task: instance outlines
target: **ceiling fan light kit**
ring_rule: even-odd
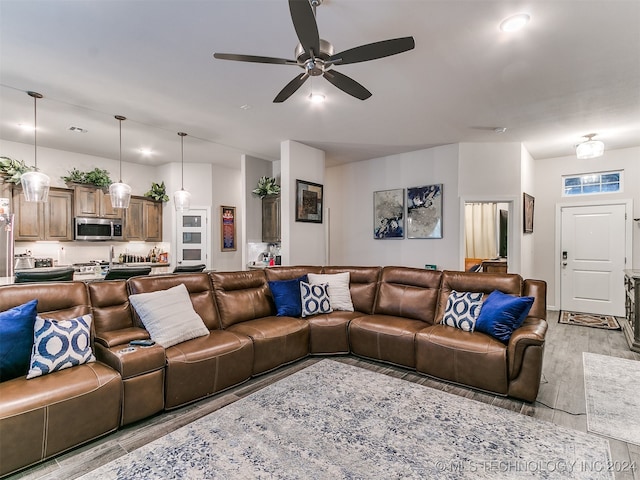
[[[587,140],[581,143],[576,146],[576,155],[578,159],[587,159],[596,158],[602,156],[604,152],[604,142],[597,140],[593,140],[593,137],[597,134],[593,133],[584,136]]]
[[[50,186],[50,178],[44,173],[37,171],[37,100],[44,97],[40,93],[29,91],[26,93],[34,99],[34,124],[33,128],[34,136],[34,171],[24,172],[20,178],[22,187],[26,202],[47,202]]]
[[[295,60],[249,55],[218,53],[214,53],[214,58],[218,59],[249,62],[298,66],[305,71],[292,80],[275,96],[273,103],[279,103],[284,102],[300,88],[309,77],[323,76],[329,82],[344,92],[361,100],[371,97],[372,93],[359,83],[351,78],[333,69],[334,66],[356,63],[373,60],[405,52],[414,48],[415,44],[413,37],[403,37],[371,43],[335,53],[332,44],[325,40],[320,38],[315,15],[316,7],[322,4],[322,0],[289,0],[289,7],[292,20],[299,42],[295,50]]]

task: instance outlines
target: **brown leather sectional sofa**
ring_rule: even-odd
[[[7,310],[37,297],[39,313],[58,320],[93,312],[94,351],[98,361],[28,380],[22,377],[0,383],[0,475],[5,475],[161,411],[175,408],[221,391],[258,375],[310,355],[352,354],[395,364],[438,378],[533,402],[539,389],[546,330],[546,283],[538,280],[524,280],[518,275],[434,271],[404,267],[327,267],[301,266],[247,271],[176,274],[87,283],[81,282],[12,285],[0,288],[0,310]],[[131,340],[149,338],[129,302],[127,295],[168,289],[182,283],[187,287],[193,306],[211,333],[167,348],[156,345],[121,353]],[[507,345],[481,332],[467,332],[440,324],[450,290],[491,293],[495,289],[514,295],[536,298],[524,324],[515,331]],[[277,316],[267,281],[292,279],[307,273],[333,273],[350,272],[350,290],[355,312],[340,311],[303,318]]]

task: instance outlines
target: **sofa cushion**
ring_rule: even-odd
[[[518,328],[523,322],[532,306],[534,299],[533,297],[521,297],[505,294],[495,289],[486,299],[483,305],[476,323],[476,330],[488,334],[505,343],[509,340],[514,330]]]
[[[350,272],[340,272],[342,273],[330,274],[308,274],[309,283],[316,284],[328,283],[329,287],[328,291],[332,310],[354,311],[350,290]]]
[[[329,285],[326,283],[312,285],[303,281],[300,284],[300,291],[302,307],[302,317],[306,317],[323,313],[331,313],[332,311],[328,289]]]
[[[474,330],[476,322],[481,310],[482,304],[483,293],[479,292],[458,292],[454,290],[449,295],[444,315],[441,323],[450,326],[471,332]]]
[[[283,316],[300,317],[302,314],[302,304],[300,294],[300,281],[308,282],[307,274],[290,280],[269,281],[268,284],[272,294],[276,308],[276,316]]]
[[[34,326],[34,341],[29,370],[27,374],[27,379],[33,378],[75,366],[96,361],[91,346],[91,329],[92,315],[88,314],[73,319],[63,320],[56,320],[44,318],[37,315]]]
[[[37,313],[37,298],[26,303],[0,313],[0,382],[25,375],[28,371],[34,335],[34,325]]]
[[[209,330],[194,309],[187,288],[183,283],[169,289],[130,295],[129,299],[151,337],[156,342],[166,348],[188,340],[209,334]]]

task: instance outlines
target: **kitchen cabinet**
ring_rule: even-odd
[[[625,316],[621,321],[621,325],[630,349],[636,352],[640,352],[640,270],[624,270],[625,294]]]
[[[75,216],[84,217],[121,218],[123,217],[122,209],[114,209],[111,205],[110,195],[100,188],[86,185],[76,185],[74,188],[74,211]]]
[[[24,194],[21,188],[15,188],[13,194],[13,205],[15,214],[14,237],[15,241],[39,241],[43,240],[60,241],[73,241],[73,193],[70,189],[50,188],[48,201],[44,203],[26,202]]]
[[[124,220],[124,236],[126,241],[137,241],[158,242],[162,241],[162,203],[143,197],[138,197],[132,196],[130,202],[129,207],[125,209]]]
[[[268,243],[276,243],[281,241],[281,202],[280,195],[268,195],[262,198],[262,241]]]

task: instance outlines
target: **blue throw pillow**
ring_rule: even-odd
[[[483,304],[475,326],[475,330],[486,333],[503,342],[507,343],[514,330],[520,327],[529,312],[534,301],[534,297],[519,297],[503,293],[495,289],[485,300]]]
[[[273,281],[269,281],[268,284],[275,302],[277,316],[283,316],[300,317],[302,314],[302,305],[300,293],[300,281],[308,282],[307,274],[291,280]]]
[[[33,344],[34,332],[34,325],[37,313],[37,298],[24,304],[0,313],[0,382],[26,375],[29,368],[30,357]]]

